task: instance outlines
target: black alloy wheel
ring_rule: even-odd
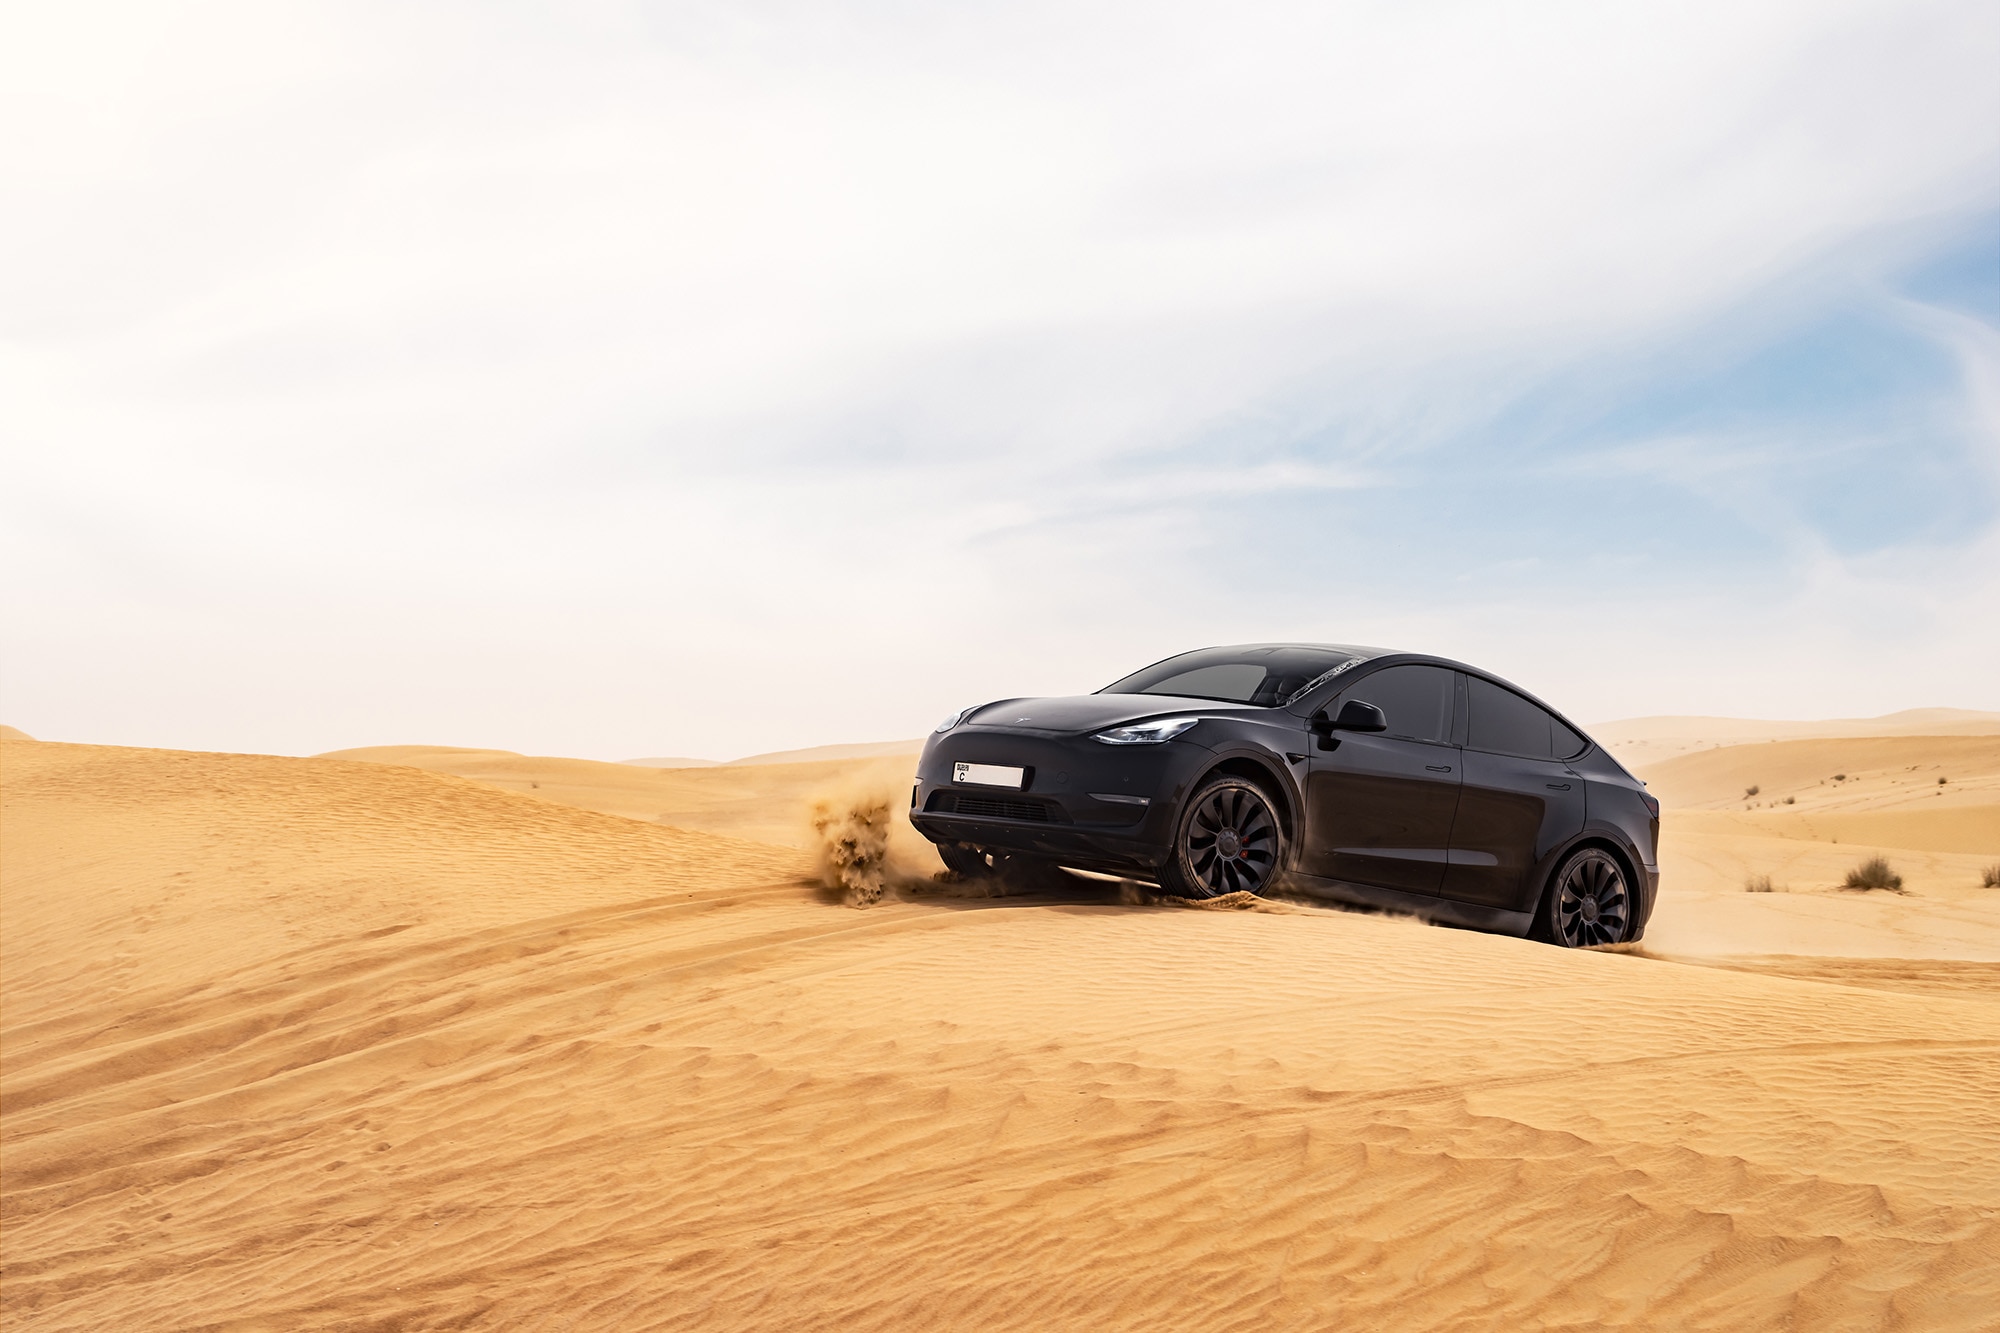
[[[1283,832],[1269,796],[1252,781],[1224,775],[1204,784],[1191,798],[1181,818],[1171,858],[1162,875],[1162,888],[1189,898],[1213,898],[1236,892],[1262,893],[1272,886],[1282,866]]]
[[[1615,858],[1601,848],[1585,848],[1570,856],[1558,870],[1544,899],[1540,932],[1547,941],[1569,949],[1620,943],[1631,935],[1632,901],[1624,872]]]

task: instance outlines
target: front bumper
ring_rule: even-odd
[[[1080,869],[1151,872],[1167,859],[1175,817],[1188,790],[1214,757],[1205,747],[1177,740],[1154,746],[1108,746],[1089,737],[1033,734],[974,726],[931,737],[920,760],[909,813],[913,827],[935,843],[961,842],[984,848],[1043,856]],[[953,765],[960,761],[1028,769],[1026,786],[1019,791],[953,783]]]

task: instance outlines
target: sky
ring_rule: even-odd
[[[0,5],[0,719],[43,739],[288,753],[406,742],[596,757],[709,756],[918,735],[956,708],[993,698],[1086,692],[1173,651],[1271,639],[1373,644],[1440,653],[1501,673],[1583,722],[1661,713],[1830,718],[1936,705],[2000,710],[2000,7],[1987,3],[1386,4],[729,3]]]

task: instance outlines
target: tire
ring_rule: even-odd
[[[1202,784],[1189,799],[1178,820],[1170,856],[1161,873],[1161,885],[1167,894],[1204,900],[1243,891],[1261,895],[1274,886],[1285,864],[1286,840],[1273,798],[1259,785],[1240,777],[1221,775]]]
[[[1578,948],[1626,942],[1633,937],[1633,915],[1637,904],[1627,875],[1615,857],[1600,847],[1585,847],[1565,858],[1552,876],[1537,911],[1533,932],[1536,939],[1561,947]]]

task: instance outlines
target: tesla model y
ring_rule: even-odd
[[[1575,947],[1632,941],[1641,935],[1657,892],[1658,802],[1587,734],[1535,697],[1476,667],[1423,654],[1344,645],[1263,644],[1204,649],[1171,657],[1086,696],[1002,700],[962,710],[946,719],[926,742],[912,795],[911,820],[956,872],[979,876],[1000,867],[1073,868],[1154,881],[1170,894],[1202,898],[1275,888]]]

